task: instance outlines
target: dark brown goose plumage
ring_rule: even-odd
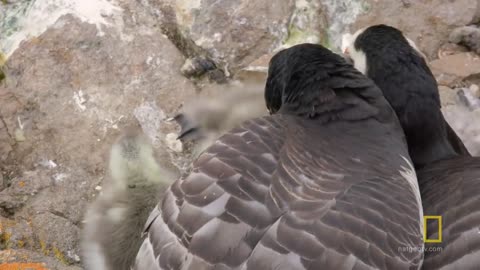
[[[166,193],[164,200],[151,214],[146,227],[147,236],[137,256],[134,269],[194,270],[218,269],[291,270],[300,269],[418,269],[422,261],[422,213],[415,173],[411,165],[403,133],[393,111],[375,85],[340,57],[319,45],[303,44],[279,52],[271,61],[266,89],[267,106],[273,115],[247,121],[220,138],[194,162],[192,174],[175,182]]]
[[[358,67],[375,81],[395,110],[406,134],[411,157],[416,168],[423,202],[424,214],[430,216],[442,216],[443,230],[442,243],[426,243],[425,258],[422,269],[434,270],[460,269],[458,270],[480,269],[480,158],[470,156],[462,142],[444,119],[440,109],[440,100],[436,82],[424,59],[412,43],[408,41],[398,29],[384,25],[378,25],[357,31],[348,49],[349,53]],[[427,239],[439,239],[438,222],[431,222],[427,227]]]

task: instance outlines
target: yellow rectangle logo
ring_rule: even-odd
[[[423,232],[424,243],[441,243],[442,241],[442,216],[424,216],[423,223],[423,228],[424,226]],[[438,238],[436,239],[427,239],[427,221],[429,220],[438,220]]]

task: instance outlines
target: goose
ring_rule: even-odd
[[[162,201],[154,208],[145,226],[145,239],[138,253],[133,269],[142,270],[242,269],[246,270],[349,269],[418,269],[423,259],[422,209],[415,171],[409,157],[404,134],[392,109],[376,86],[341,57],[320,45],[302,44],[280,51],[270,61],[265,91],[265,99],[270,115],[246,121],[219,138],[194,161],[192,173],[171,184]]]
[[[85,224],[81,234],[81,242],[82,260],[86,270],[119,270],[128,269],[133,264],[138,250],[143,240],[142,233],[145,222],[161,196],[162,192],[177,178],[177,173],[173,169],[158,162],[153,148],[145,134],[135,127],[128,127],[111,147],[109,163],[109,177],[100,196],[89,206],[85,216]]]
[[[425,216],[441,216],[441,220],[428,223],[426,235],[426,245],[423,269],[480,269],[480,159],[469,154],[462,142],[444,119],[440,107],[440,100],[436,81],[425,60],[419,53],[417,48],[408,41],[400,30],[386,25],[375,25],[357,31],[346,48],[356,67],[373,80],[380,88],[395,111],[406,135],[410,154],[416,168],[422,199]],[[441,232],[438,223],[442,223]]]

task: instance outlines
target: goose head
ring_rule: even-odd
[[[351,59],[354,65],[358,70],[372,79],[380,88],[386,98],[392,106],[398,117],[406,135],[410,154],[417,168],[437,160],[449,158],[461,154],[469,154],[461,141],[445,120],[441,112],[441,106],[437,83],[426,62],[425,58],[413,41],[405,37],[401,31],[393,27],[385,25],[375,25],[370,27],[361,29],[351,36],[347,36],[343,39],[348,43],[343,46],[345,55]]]
[[[327,121],[331,118],[350,120],[367,118],[391,109],[380,91],[372,81],[359,72],[341,56],[334,53],[321,45],[305,43],[291,47],[277,53],[270,61],[265,91],[265,97],[266,105],[271,114],[278,113],[292,114],[311,119],[322,119]]]

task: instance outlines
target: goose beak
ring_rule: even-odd
[[[343,52],[343,56],[347,63],[351,64],[352,65],[354,64],[353,60],[350,56],[348,49],[347,47]]]

